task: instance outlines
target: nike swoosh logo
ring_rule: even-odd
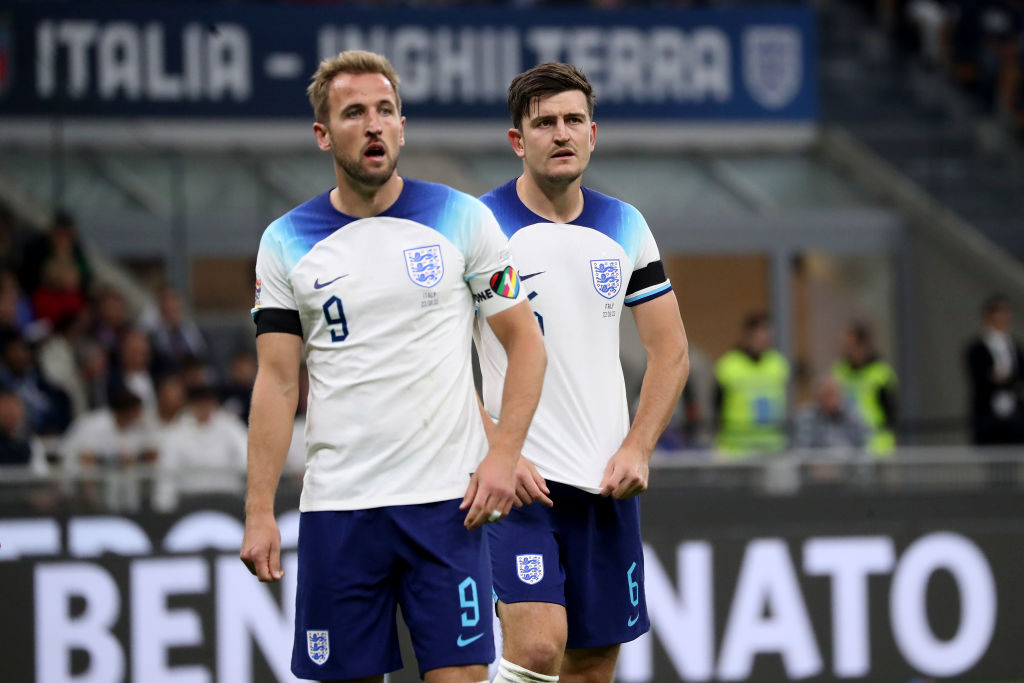
[[[320,283],[317,278],[314,283],[314,288],[319,290],[333,283],[334,282],[347,276],[349,274],[345,274],[335,278],[324,283]]]
[[[482,633],[467,639],[463,639],[462,635],[460,634],[457,639],[457,647],[464,647],[472,643],[477,640],[483,636]]]
[[[536,276],[542,274],[547,271],[539,271],[539,272],[528,274],[521,274],[520,276],[520,280],[524,281]]]
[[[628,627],[632,627],[638,620],[639,618],[639,614],[637,614],[637,615],[629,619],[628,618],[627,625]]]

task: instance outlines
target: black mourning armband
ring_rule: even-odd
[[[293,310],[268,308],[255,312],[254,319],[257,330],[257,336],[264,333],[272,332],[293,334],[302,337],[302,330],[300,317],[298,311]]]
[[[628,284],[626,292],[626,296],[645,289],[652,286],[660,284],[666,280],[666,277],[662,261],[657,260],[633,272]]]

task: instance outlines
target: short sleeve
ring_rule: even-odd
[[[633,209],[633,219],[636,223],[638,246],[632,274],[628,283],[624,302],[626,306],[634,306],[654,299],[671,291],[671,284],[666,275],[655,239],[644,218],[637,210]]]
[[[261,240],[257,257],[255,277],[255,291],[254,306],[251,311],[254,320],[259,312],[270,309],[298,311],[298,306],[294,296],[283,254],[283,248],[272,226],[265,231]]]
[[[490,210],[480,202],[479,209],[474,216],[475,224],[470,232],[464,253],[466,267],[463,275],[472,292],[474,301],[484,318],[512,307],[526,298],[521,290],[518,273],[513,264],[507,239]]]

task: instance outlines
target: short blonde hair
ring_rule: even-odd
[[[307,89],[307,94],[318,122],[326,122],[329,118],[328,104],[330,84],[337,75],[343,73],[356,75],[365,74],[380,74],[387,78],[394,90],[398,111],[401,112],[401,99],[399,93],[400,78],[389,60],[384,56],[364,50],[349,50],[340,53],[336,56],[323,60],[314,74]]]

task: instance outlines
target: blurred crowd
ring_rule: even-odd
[[[771,318],[765,313],[750,313],[742,322],[738,343],[713,363],[710,407],[697,399],[697,388],[702,378],[692,372],[681,403],[662,439],[662,448],[683,452],[711,451],[718,457],[735,461],[793,449],[821,451],[833,456],[887,458],[895,452],[900,431],[907,432],[907,424],[900,424],[897,373],[877,348],[871,327],[863,321],[851,321],[840,333],[835,361],[829,370],[812,379],[805,400],[796,399],[790,361],[774,348]],[[978,332],[966,344],[961,361],[967,387],[968,431],[971,444],[982,446],[1024,444],[1024,346],[1013,335],[1013,313],[1010,299],[997,293],[982,302]]]
[[[500,0],[496,1],[484,0],[216,0],[219,4],[232,5],[295,5],[314,6],[393,7],[433,8],[475,6],[538,7],[575,7],[601,9],[655,8],[679,8],[721,5],[767,5],[806,4],[809,0]],[[187,3],[195,0],[145,0],[154,3]],[[73,0],[44,0],[53,4],[67,4]],[[15,0],[26,3],[37,3],[41,0]],[[112,0],[93,0],[101,4]]]
[[[796,399],[790,361],[773,347],[773,329],[770,315],[759,311],[744,317],[737,345],[715,361],[710,379],[712,400],[707,408],[696,396],[700,377],[692,373],[680,407],[662,440],[666,449],[712,450],[721,458],[736,461],[791,449],[828,451],[831,455],[885,458],[895,451],[898,385],[895,371],[876,349],[871,328],[859,320],[849,323],[840,335],[837,359],[828,371],[813,379],[808,397],[800,403]]]
[[[179,291],[163,285],[141,310],[132,312],[122,291],[100,283],[77,235],[73,216],[59,211],[45,233],[17,229],[10,211],[0,205],[0,465],[20,465],[38,473],[64,474],[86,483],[74,491],[61,491],[87,505],[138,505],[136,479],[149,472],[148,502],[157,508],[173,508],[183,496],[217,493],[236,495],[242,490],[246,457],[246,420],[257,364],[252,346],[235,349],[226,367],[217,367],[202,331],[188,315]]]
[[[946,74],[965,90],[973,94],[987,113],[1005,121],[1018,132],[1024,131],[1024,84],[1021,77],[1024,72],[1024,0],[853,0],[871,10],[898,44],[918,53],[923,63]]]
[[[64,482],[35,502],[43,507],[60,503],[110,509],[173,509],[189,497],[238,496],[243,490],[246,461],[246,423],[257,364],[252,344],[234,350],[224,368],[216,365],[202,330],[188,315],[180,293],[168,285],[153,293],[150,303],[132,315],[123,292],[100,283],[77,237],[73,217],[59,211],[44,234],[16,230],[10,213],[0,206],[0,463]],[[895,370],[879,351],[870,325],[853,320],[840,332],[834,365],[810,382],[812,388],[802,402],[795,401],[790,360],[774,348],[771,316],[760,311],[744,317],[735,347],[716,360],[707,379],[694,372],[660,445],[666,451],[701,454],[732,461],[795,449],[859,458],[891,456],[897,446],[898,388]],[[1024,349],[1012,336],[1012,311],[1008,299],[996,295],[983,303],[980,331],[965,350],[964,365],[972,393],[969,401],[972,441],[979,445],[1024,443]],[[303,431],[308,378],[302,371],[297,419],[286,464],[285,489],[297,490],[304,463]],[[698,400],[702,380],[711,382],[709,401]]]

